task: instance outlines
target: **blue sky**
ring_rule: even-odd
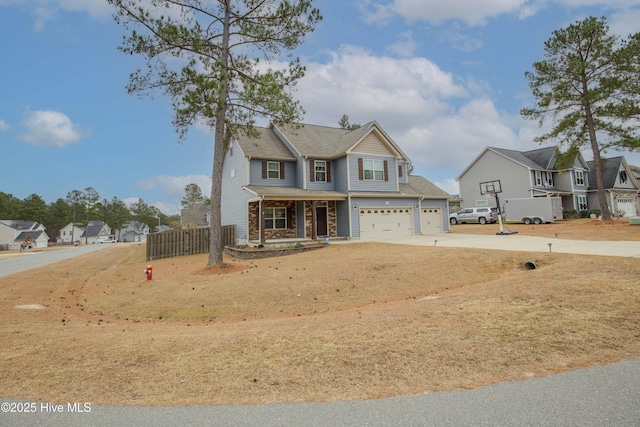
[[[352,123],[378,122],[412,159],[415,171],[452,194],[458,191],[455,178],[487,146],[524,150],[539,148],[532,139],[543,131],[518,115],[521,107],[531,105],[532,97],[523,74],[542,58],[544,42],[552,36],[552,31],[591,15],[607,17],[611,30],[622,37],[640,31],[640,0],[354,0],[350,1],[316,0],[324,19],[297,52],[307,67],[307,75],[298,85],[296,95],[306,112],[304,123],[335,126],[343,113],[349,115]],[[0,74],[0,168],[2,175],[0,190],[22,199],[35,192],[49,204],[72,190],[93,186],[103,198],[117,197],[129,203],[141,198],[168,214],[177,213],[185,185],[196,182],[208,195],[213,155],[213,133],[194,127],[183,144],[177,144],[169,99],[158,93],[153,100],[126,94],[129,73],[141,65],[140,59],[117,51],[124,31],[113,20],[109,5],[104,0],[0,0],[1,69]],[[623,153],[631,164],[640,165],[639,154]]]

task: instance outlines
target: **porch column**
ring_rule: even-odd
[[[266,202],[262,198],[259,203],[259,243],[260,244],[264,245],[266,240],[265,237],[265,208]]]
[[[316,201],[312,199],[311,203],[312,221],[312,240],[316,240],[317,238],[317,220],[316,205]]]

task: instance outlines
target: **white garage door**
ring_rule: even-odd
[[[413,212],[411,207],[396,207],[392,208],[360,208],[360,240],[381,240],[409,236],[413,235]]]
[[[442,225],[443,221],[442,216],[442,210],[438,208],[421,208],[422,234],[436,234],[442,232]]]
[[[633,199],[616,199],[617,208],[622,214],[622,216],[627,217],[636,216],[635,204]]]

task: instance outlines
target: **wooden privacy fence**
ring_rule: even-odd
[[[195,254],[208,253],[210,249],[210,229],[208,228],[200,228],[180,230],[169,230],[157,233],[147,234],[146,251],[146,258],[148,261],[165,258]],[[222,240],[223,246],[228,246],[235,245],[235,225],[222,226]]]

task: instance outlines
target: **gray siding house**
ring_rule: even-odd
[[[590,166],[579,153],[570,167],[558,168],[556,164],[557,156],[557,147],[549,147],[528,151],[520,151],[491,147],[487,147],[471,162],[457,178],[459,183],[462,207],[487,206],[495,206],[495,201],[492,197],[480,194],[480,182],[500,180],[502,189],[499,199],[543,197],[558,196],[562,198],[563,210],[580,210],[597,209],[598,205],[590,206],[588,199]]]
[[[422,177],[409,175],[410,161],[404,153],[375,121],[354,130],[348,130],[313,125],[287,126],[271,125],[267,128],[257,128],[259,138],[239,136],[231,142],[223,163],[222,202],[222,225],[235,225],[238,243],[264,243],[285,239],[321,239],[339,237],[366,240],[374,240],[419,234],[430,234],[448,231],[448,194]]]
[[[603,159],[603,178],[608,207],[613,214],[623,217],[632,217],[637,215],[640,211],[640,190],[639,183],[635,176],[633,169],[628,165],[624,157],[620,156],[612,158]],[[588,196],[588,202],[590,206],[599,206],[599,202],[596,191],[596,182],[593,161],[586,162],[590,168],[589,177],[590,186]]]

